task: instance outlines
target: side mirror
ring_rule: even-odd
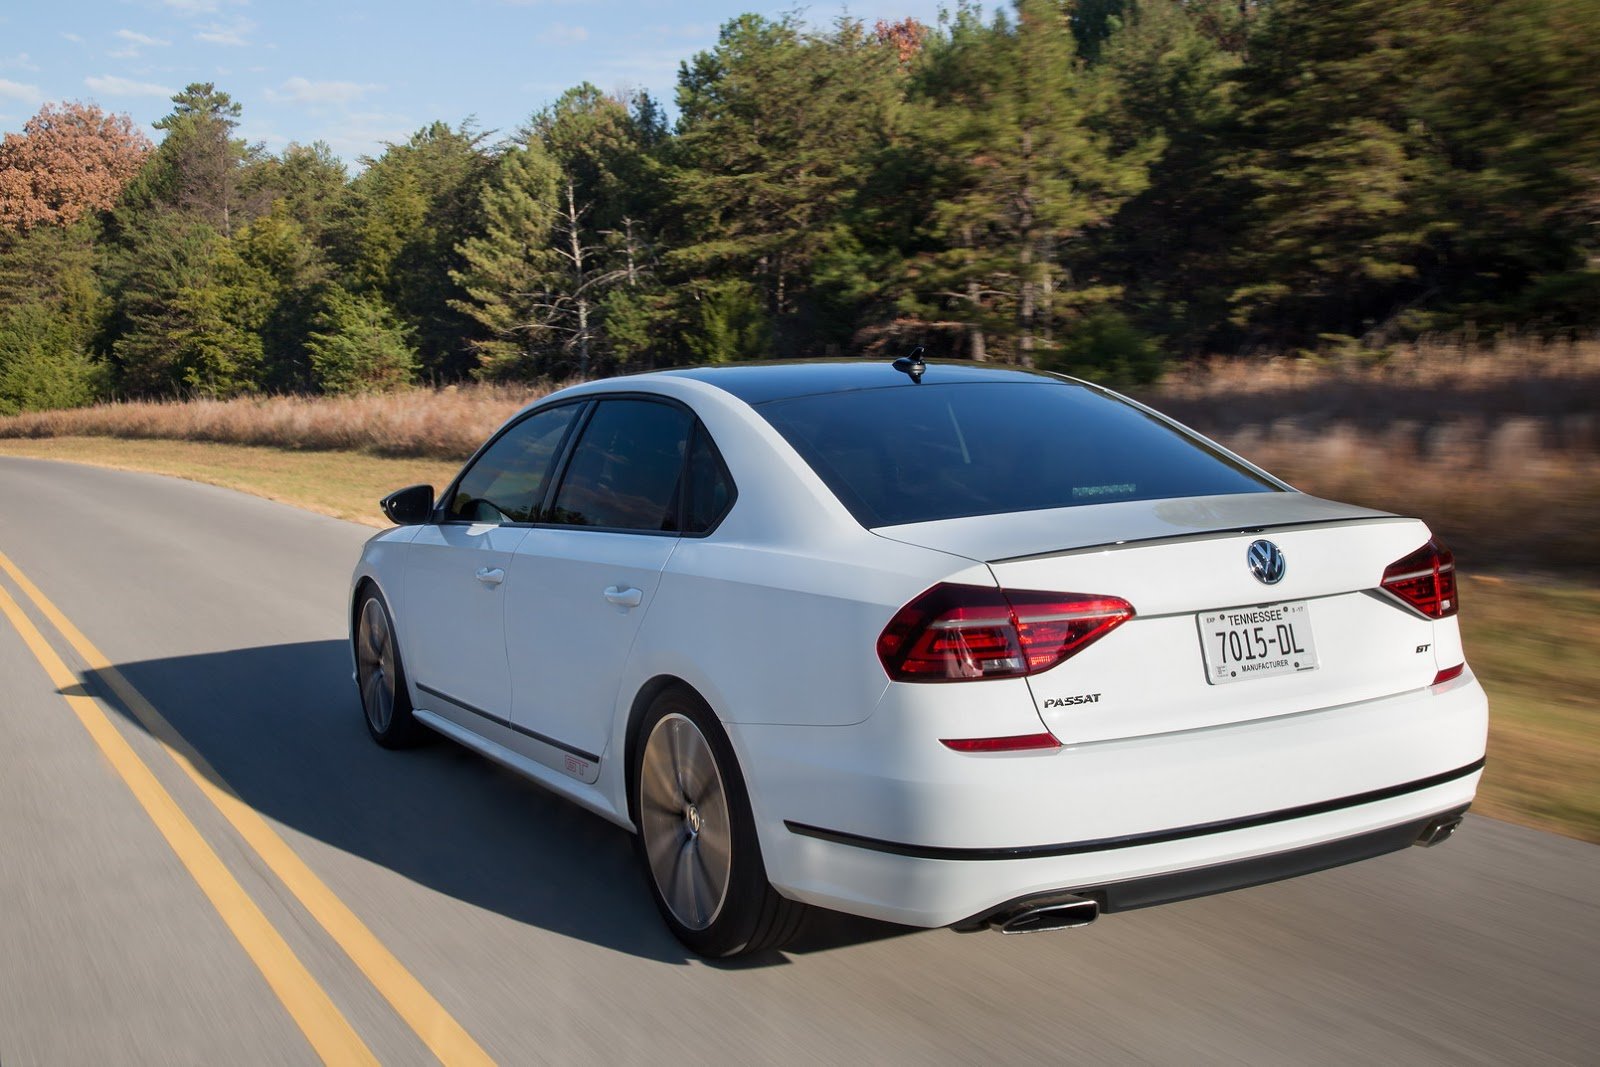
[[[428,521],[432,514],[434,503],[434,491],[432,485],[413,485],[395,491],[383,498],[380,505],[385,515],[394,523],[401,526],[422,524]]]

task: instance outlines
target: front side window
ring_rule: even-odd
[[[533,522],[554,460],[568,430],[583,405],[569,404],[535,413],[504,432],[461,476],[446,506],[446,520],[499,524]]]
[[[640,531],[677,531],[680,487],[694,419],[687,411],[670,404],[627,398],[600,401],[577,443],[550,512],[543,520],[554,523]]]

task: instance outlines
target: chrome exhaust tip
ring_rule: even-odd
[[[1438,816],[1426,824],[1414,843],[1415,846],[1430,847],[1441,843],[1451,837],[1464,820],[1461,814]]]
[[[1030,933],[1087,926],[1098,918],[1099,904],[1091,898],[1072,897],[1020,908],[990,919],[989,926],[1005,934]]]

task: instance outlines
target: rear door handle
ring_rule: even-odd
[[[642,591],[636,588],[622,588],[613,585],[605,589],[603,594],[606,600],[615,605],[631,608],[639,606],[642,601]]]
[[[503,568],[491,568],[485,567],[477,570],[476,575],[477,580],[487,585],[498,585],[504,580],[505,574]]]

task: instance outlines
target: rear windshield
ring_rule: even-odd
[[[957,517],[1049,509],[1110,502],[1275,491],[1279,488],[1235,461],[1132,406],[1078,384],[1040,382],[931,384],[815,395],[764,403],[756,409],[784,436],[864,527],[878,527]]]

